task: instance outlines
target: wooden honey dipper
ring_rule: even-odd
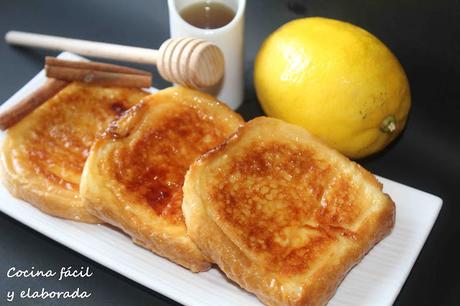
[[[224,71],[224,59],[222,51],[215,45],[205,40],[194,38],[172,38],[166,41],[160,46],[159,50],[113,44],[54,36],[15,31],[8,31],[4,37],[8,44],[73,52],[81,55],[102,58],[147,64],[156,64],[161,76],[166,80],[189,87],[196,88],[208,87],[216,84],[222,78]]]

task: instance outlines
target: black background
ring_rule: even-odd
[[[401,137],[383,153],[359,162],[374,173],[442,197],[444,201],[438,220],[397,300],[395,305],[458,305],[460,286],[460,253],[458,249],[460,225],[460,143],[458,135],[460,116],[460,1],[398,1],[394,0],[362,1],[349,0],[337,1],[316,1],[248,0],[246,14],[245,45],[246,57],[246,100],[239,110],[247,119],[262,114],[252,84],[253,59],[263,39],[286,21],[304,16],[325,16],[351,22],[366,29],[381,39],[397,56],[405,69],[411,84],[413,106],[407,128]],[[51,290],[73,290],[77,287],[93,292],[93,296],[80,305],[171,305],[175,303],[105,268],[41,235],[0,213],[0,305],[6,304],[6,291],[28,287],[37,288],[45,287]],[[169,33],[166,1],[148,0],[70,0],[64,1],[0,0],[0,35],[12,29],[147,47],[157,47],[167,38]],[[0,40],[0,101],[5,101],[42,68],[44,55],[55,53],[10,47]],[[47,269],[54,269],[68,265],[76,267],[89,265],[94,274],[92,278],[63,281],[35,279],[5,279],[8,267]],[[156,77],[155,86],[162,88],[169,85]],[[71,305],[80,304],[74,300]],[[37,305],[39,301],[30,302]]]

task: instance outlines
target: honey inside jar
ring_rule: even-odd
[[[229,7],[224,4],[216,2],[210,1],[203,1],[201,2],[195,3],[187,6],[180,11],[180,14],[185,21],[194,26],[199,28],[206,29],[214,29],[222,27],[226,25],[232,21],[235,16],[235,12]]]

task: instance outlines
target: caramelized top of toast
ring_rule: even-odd
[[[259,118],[250,122],[225,144],[207,155],[204,159],[208,165],[201,186],[206,192],[202,197],[213,206],[207,208],[232,240],[236,244],[251,258],[256,258],[258,262],[281,274],[297,274],[313,269],[338,242],[345,240],[360,240],[359,225],[370,211],[368,200],[364,198],[366,193],[365,186],[355,181],[355,176],[366,176],[376,188],[381,188],[374,178],[357,165],[348,161],[349,169],[344,169],[343,163],[337,163],[338,157],[318,148],[317,141],[311,143],[299,140],[305,138],[300,129],[273,119]]]
[[[9,139],[16,144],[11,155],[16,160],[15,164],[19,173],[25,171],[34,173],[34,179],[43,180],[45,184],[53,184],[78,193],[81,173],[91,145],[96,135],[104,130],[108,125],[110,121],[118,117],[126,110],[143,98],[147,93],[139,89],[117,88],[87,85],[80,83],[71,83],[51,99],[45,103],[17,124],[8,130]]]
[[[238,115],[209,96],[195,91],[183,88],[171,88],[149,96],[112,124],[97,143],[94,149],[103,154],[98,159],[99,170],[103,169],[103,173],[112,180],[111,189],[120,190],[124,202],[134,205],[144,205],[149,207],[159,216],[173,224],[184,224],[181,207],[182,199],[182,187],[186,171],[192,162],[202,154],[219,144],[239,127],[242,121]]]

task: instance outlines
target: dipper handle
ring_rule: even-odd
[[[10,31],[6,33],[5,38],[6,42],[10,44],[15,45],[73,52],[81,55],[102,58],[139,63],[148,64],[156,64],[158,56],[158,51],[152,49],[135,47],[84,40],[67,38],[63,37],[39,34],[17,31]]]
[[[174,38],[168,40],[162,44],[159,50],[114,44],[39,34],[16,31],[8,31],[5,36],[6,42],[10,44],[31,47],[73,52],[81,55],[123,61],[147,64],[156,64],[161,76],[166,80],[189,87],[196,88],[208,87],[216,84],[222,78],[224,71],[224,59],[221,50],[215,45],[201,39],[191,38]]]

